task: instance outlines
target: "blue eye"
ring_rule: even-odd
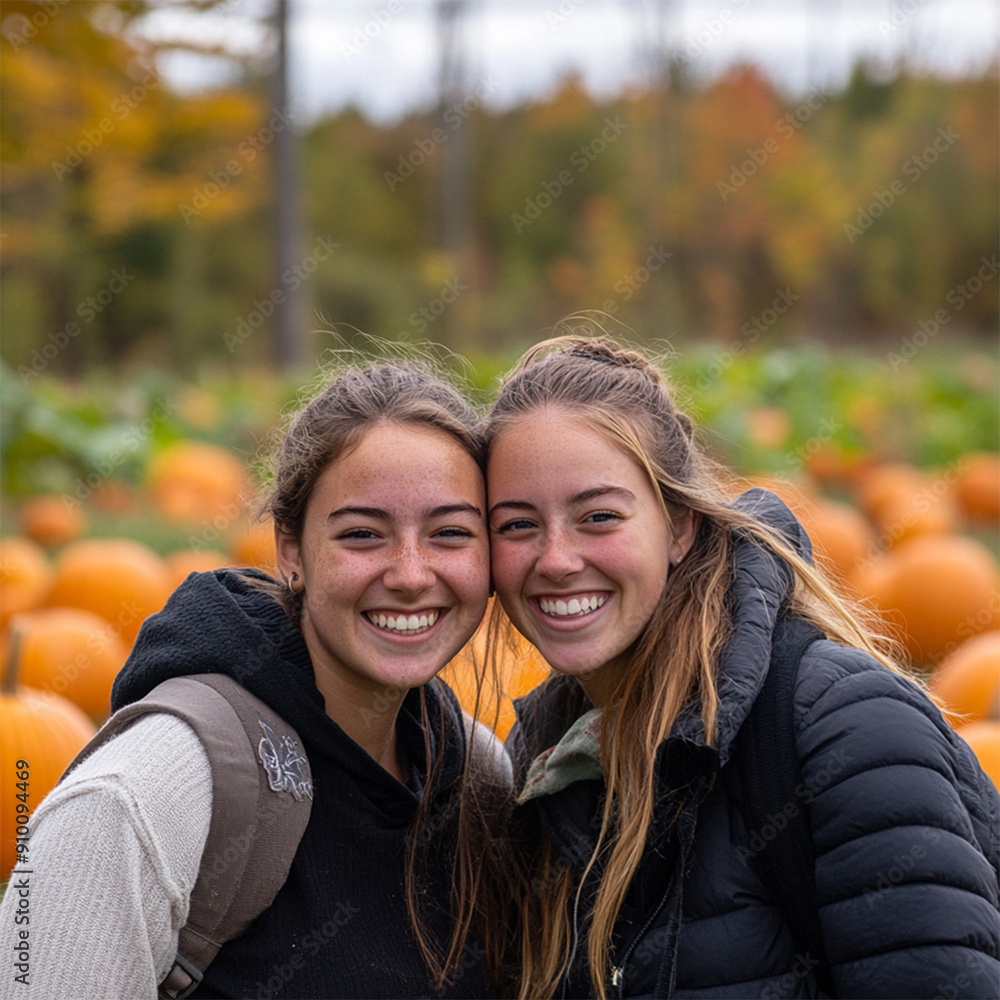
[[[621,516],[611,511],[597,511],[587,516],[586,520],[595,523],[603,523],[622,520]]]
[[[472,533],[467,529],[456,526],[450,526],[435,532],[435,537],[448,538],[457,538],[459,539],[472,537]]]
[[[496,530],[499,534],[508,533],[514,531],[528,530],[536,526],[534,523],[526,519],[517,519],[500,525]]]
[[[347,530],[338,536],[339,539],[346,540],[371,540],[377,538],[376,534],[373,530],[365,528],[356,528]]]

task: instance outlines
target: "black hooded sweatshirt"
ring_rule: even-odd
[[[437,995],[415,939],[408,912],[405,887],[406,849],[412,823],[428,773],[418,689],[407,692],[399,709],[397,733],[415,773],[409,786],[401,784],[330,719],[314,680],[312,663],[300,631],[273,599],[246,582],[253,571],[221,571],[190,575],[159,613],[146,621],[111,696],[114,710],[138,700],[169,677],[214,672],[230,675],[296,727],[311,764],[314,792],[313,810],[286,882],[271,905],[241,937],[224,945],[193,997],[298,998],[428,997]],[[457,701],[447,686],[435,680],[426,686],[431,762],[440,760],[440,769],[431,816],[448,816],[464,757],[464,731]],[[433,845],[422,869],[427,931],[446,946],[452,926],[447,908],[451,881],[447,849]],[[440,995],[467,998],[491,996],[480,947],[470,941],[453,984]],[[390,709],[391,692],[373,711]]]

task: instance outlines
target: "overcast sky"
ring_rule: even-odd
[[[853,62],[860,56],[887,70],[904,57],[913,65],[952,75],[979,71],[996,61],[1000,40],[1000,5],[994,0],[605,0],[469,0],[459,26],[464,87],[471,94],[477,85],[489,82],[488,104],[502,108],[551,91],[566,72],[579,72],[594,93],[606,96],[643,79],[650,66],[649,53],[666,44],[683,55],[693,76],[708,79],[739,61],[757,62],[787,95],[842,84]],[[387,122],[434,103],[440,69],[440,49],[435,0],[285,0],[292,3],[291,50],[294,107],[307,120],[353,103],[375,120]],[[263,44],[259,16],[270,9],[271,0],[229,0],[212,16],[181,15],[164,8],[144,28],[150,35],[213,37],[235,48],[254,50]],[[184,55],[164,62],[162,69],[176,86],[195,87],[219,78],[217,67]]]

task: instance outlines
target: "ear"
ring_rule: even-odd
[[[304,582],[304,574],[301,556],[301,546],[295,536],[285,531],[275,524],[274,531],[278,569],[281,577],[287,584],[294,579]]]
[[[693,544],[700,524],[701,514],[685,507],[671,518],[673,527],[673,534],[668,552],[670,566],[675,566],[683,561]]]

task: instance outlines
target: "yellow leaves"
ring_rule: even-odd
[[[565,77],[558,89],[549,100],[540,102],[531,108],[528,118],[528,127],[531,132],[538,134],[546,134],[555,129],[571,128],[587,124],[592,120],[593,102],[579,74],[573,73]]]

